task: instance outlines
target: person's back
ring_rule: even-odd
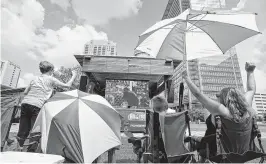
[[[222,117],[221,118],[220,116],[222,125],[221,129],[222,139],[222,145],[224,149],[225,152],[228,153],[232,152],[233,153],[242,154],[247,151],[250,150],[250,146],[252,130],[252,125],[253,125],[251,113],[247,112],[246,113],[243,117],[239,122],[235,122],[234,120],[228,118]]]
[[[254,77],[254,73],[255,65],[251,63],[246,63],[245,67],[247,74],[247,91],[244,93],[236,88],[228,87],[221,90],[217,95],[217,101],[214,100],[203,94],[198,88],[192,81],[188,75],[186,69],[183,73],[183,77],[192,93],[202,104],[211,114],[213,118],[216,116],[220,116],[222,124],[222,139],[221,141],[225,152],[231,152],[241,154],[249,150],[250,150],[253,118],[256,112],[252,107],[252,102],[254,95],[256,91],[256,85]],[[215,125],[214,119],[211,119],[211,122]],[[208,132],[216,134],[215,133],[213,130]]]
[[[53,84],[52,77],[47,75],[42,75],[36,78],[37,79],[32,80],[31,85],[30,83],[31,88],[27,94],[24,98],[22,102],[23,103],[25,103],[33,105],[38,107],[41,108],[45,102],[47,100],[50,98],[53,92]]]

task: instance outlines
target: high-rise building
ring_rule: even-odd
[[[5,87],[16,88],[17,86],[20,75],[21,70],[19,66],[9,61],[7,61],[1,60],[1,86]]]
[[[189,8],[193,9],[194,10],[207,10],[220,9],[225,8],[225,0],[169,0],[167,5],[163,16],[162,19],[166,19],[175,17],[177,16]]]
[[[191,9],[196,10],[208,10],[223,9],[225,8],[225,0],[190,0],[191,4]]]
[[[113,41],[99,40],[91,40],[91,41],[85,44],[84,50],[84,54],[90,55],[101,56],[116,56],[117,54],[117,50],[116,43],[112,42]]]
[[[192,80],[198,87],[202,93],[213,99],[216,99],[216,94],[220,92],[223,88],[228,87],[233,87],[238,89],[244,92],[244,89],[237,56],[235,52],[231,50],[228,55],[224,55],[209,57],[190,60],[188,64],[189,69],[189,75]],[[175,70],[174,74],[172,78],[173,79],[175,102],[176,104],[178,101],[179,86],[182,81],[182,72],[184,69],[184,65],[181,63]],[[188,102],[188,91],[186,86],[185,88],[184,99],[184,103],[187,104]],[[195,105],[199,103],[197,99],[192,95],[191,99],[193,104]]]
[[[253,100],[253,107],[257,112],[258,115],[263,117],[266,113],[266,93],[256,93]]]
[[[177,16],[190,7],[189,0],[169,0],[164,13],[162,19],[165,19],[172,18]],[[183,3],[184,2],[186,3]],[[186,4],[188,5],[185,5]]]

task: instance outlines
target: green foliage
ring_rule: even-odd
[[[203,109],[201,108],[191,108],[193,109],[188,111],[189,113],[189,115],[191,119],[191,121],[195,121],[199,120],[204,121],[204,116]]]
[[[264,117],[260,115],[258,116],[257,117],[257,121],[262,122],[264,118],[262,118]]]
[[[71,79],[72,75],[72,70],[76,70],[77,72],[77,76],[74,81],[71,87],[73,89],[78,89],[79,87],[80,79],[82,72],[81,73],[81,68],[82,67],[78,66],[71,68],[66,68],[62,66],[57,72],[56,74],[55,72],[53,76],[60,81],[64,83],[66,83]],[[68,90],[64,88],[55,88],[55,91],[58,92],[62,92]]]

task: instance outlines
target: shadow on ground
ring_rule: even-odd
[[[116,151],[116,163],[136,163],[137,157],[133,152],[132,145],[127,142],[127,138],[122,137],[122,146],[121,144],[120,150]],[[17,143],[16,141],[9,146],[5,146],[4,149],[4,151],[16,151],[16,147]],[[101,155],[98,162],[101,163],[107,163],[108,158],[107,157],[107,153],[105,153]],[[12,132],[9,136],[10,139],[15,139],[16,133]],[[262,139],[262,143],[264,148],[266,149],[266,139]],[[247,162],[249,163],[258,163],[260,159],[256,159],[254,160]]]

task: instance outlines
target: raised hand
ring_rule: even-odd
[[[77,75],[77,70],[72,70],[72,75]]]
[[[183,70],[182,75],[183,78],[187,78],[188,76],[187,70],[185,70],[187,69]]]
[[[245,70],[248,72],[253,72],[255,68],[256,67],[254,63],[246,62],[245,66]]]

